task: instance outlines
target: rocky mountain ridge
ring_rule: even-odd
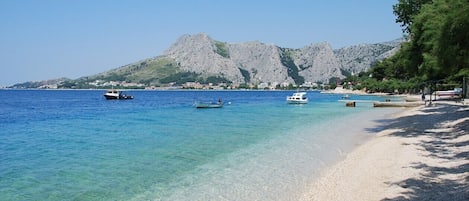
[[[208,76],[208,75],[224,77],[229,80],[235,83],[249,82],[250,83],[268,82],[282,83],[286,82],[300,84],[304,82],[327,82],[331,77],[344,78],[344,71],[351,73],[357,73],[368,70],[372,64],[379,60],[389,57],[400,47],[400,43],[390,43],[392,42],[364,45],[359,45],[347,47],[335,50],[326,42],[316,44],[312,44],[299,49],[284,48],[269,44],[265,44],[257,41],[235,44],[230,44],[214,40],[205,34],[198,34],[194,35],[184,35],[166,51],[163,55],[173,59],[180,65],[182,69]]]
[[[271,85],[281,85],[311,83],[329,83],[330,78],[343,78],[347,75],[357,73],[368,70],[375,62],[391,56],[400,48],[401,40],[396,40],[382,43],[355,45],[334,50],[329,43],[325,42],[310,45],[297,49],[280,47],[273,44],[267,44],[257,41],[233,44],[214,40],[208,34],[200,33],[193,35],[183,35],[161,55],[153,58],[146,59],[98,74],[84,77],[71,81],[67,80],[65,85],[58,85],[67,88],[84,88],[96,86],[107,86],[119,83],[125,83],[130,86],[148,87],[181,84],[187,82],[216,83],[226,83],[239,86],[240,84],[253,85],[264,83]]]

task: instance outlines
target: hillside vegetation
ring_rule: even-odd
[[[403,43],[401,49],[391,57],[377,62],[367,73],[361,73],[359,77],[350,77],[346,80],[364,83],[359,87],[365,87],[372,91],[396,92],[416,91],[428,87],[433,90],[450,89],[456,87],[463,87],[463,82],[464,78],[469,76],[469,2],[465,0],[419,0],[415,1],[399,0],[397,4],[393,6],[393,10],[396,17],[396,22],[401,23],[404,33],[408,34],[408,41]]]

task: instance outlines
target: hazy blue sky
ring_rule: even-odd
[[[232,43],[255,41],[291,48],[297,48],[316,43],[326,41],[330,43],[334,49],[351,45],[389,41],[402,36],[401,28],[395,21],[395,17],[392,12],[392,5],[396,4],[398,0],[231,0],[64,0],[1,0],[0,5],[0,87],[27,81],[37,81],[62,77],[75,78],[95,74],[147,58],[160,55],[183,34],[195,34],[204,32],[216,40]]]

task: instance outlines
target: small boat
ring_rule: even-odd
[[[104,94],[104,96],[107,100],[118,99],[133,99],[133,96],[124,94],[123,92],[113,89],[109,90]]]
[[[217,103],[196,103],[195,106],[197,108],[222,108],[223,106],[223,104]]]
[[[308,103],[308,99],[306,94],[308,93],[304,92],[296,92],[291,95],[292,96],[287,96],[286,101],[290,104],[304,104]]]
[[[196,108],[221,108],[223,107],[223,103],[220,98],[220,100],[217,100],[219,101],[215,103],[211,102],[197,102],[194,104]]]
[[[350,99],[350,98],[349,94],[344,94],[342,97],[342,99]]]
[[[455,88],[454,90],[440,91],[436,91],[434,95],[436,95],[434,96],[439,98],[437,99],[457,99],[461,98],[462,94],[462,89],[460,88]]]
[[[373,107],[415,107],[420,106],[426,104],[422,102],[373,102]]]

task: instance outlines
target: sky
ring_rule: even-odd
[[[0,87],[30,81],[38,81],[65,77],[73,79],[95,74],[116,68],[151,57],[159,56],[183,35],[205,33],[215,40],[231,43],[239,43],[255,41],[287,48],[299,48],[316,43],[327,42],[335,49],[347,46],[361,44],[370,44],[389,41],[402,37],[402,29],[395,21],[396,17],[391,10],[397,0],[227,0],[45,0],[1,0],[0,8]]]

